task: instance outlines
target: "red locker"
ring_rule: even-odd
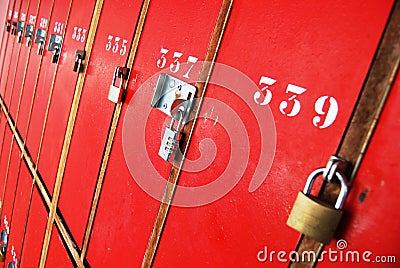
[[[215,67],[214,79],[233,91],[210,85],[203,108],[200,113],[201,118],[196,127],[188,154],[188,159],[197,160],[204,154],[210,156],[214,146],[205,147],[203,140],[210,139],[215,143],[215,158],[209,166],[201,166],[205,170],[197,171],[190,170],[182,172],[174,199],[177,205],[171,208],[153,266],[214,266],[261,266],[266,264],[258,260],[257,254],[266,247],[272,250],[289,252],[293,250],[298,238],[298,233],[286,227],[286,221],[297,192],[302,188],[309,173],[318,167],[325,165],[328,158],[337,148],[357,98],[391,9],[393,2],[374,1],[362,7],[357,3],[344,3],[314,1],[300,4],[289,2],[274,4],[235,2],[217,60],[242,72],[252,80],[255,85],[249,87],[233,72]],[[138,124],[138,114],[149,102],[138,91],[135,95],[131,113],[125,116],[125,123]],[[111,211],[105,206],[116,199],[114,187],[109,184],[103,191],[114,193],[113,199],[109,198],[100,208],[96,224],[104,226],[105,215],[99,220],[103,211]],[[155,123],[148,119],[146,127],[146,148],[148,154],[157,153],[157,148],[152,148],[147,136],[154,132]],[[137,157],[131,163],[131,170],[143,169],[147,160],[140,160],[146,152],[136,150],[133,154]],[[137,128],[127,126],[124,135],[132,140],[140,140],[141,136],[135,136]],[[108,176],[116,169],[121,170],[120,164],[123,158],[109,162]],[[154,182],[157,175],[146,171],[141,181]],[[274,141],[273,123],[276,130],[276,151],[268,142]],[[124,213],[113,212],[113,218],[123,218]],[[201,188],[217,180],[221,181],[213,187]],[[225,195],[219,191],[225,187],[232,190]],[[239,132],[246,140],[234,140]],[[237,119],[229,113],[227,108],[236,112]],[[277,262],[267,264],[278,267],[283,265]],[[261,153],[266,151],[271,153],[264,158]],[[241,133],[240,124],[246,128]],[[91,240],[95,242],[95,230]],[[237,185],[235,179],[240,179]]]
[[[130,2],[125,0],[117,5],[113,2],[105,1],[103,7],[98,26],[98,30],[94,41],[91,58],[88,64],[86,78],[82,93],[66,165],[60,197],[59,207],[78,246],[82,246],[84,233],[91,202],[100,165],[104,145],[107,138],[108,129],[115,105],[107,99],[109,87],[114,75],[114,71],[117,66],[124,66],[128,56],[131,41],[140,11],[141,1]],[[54,182],[50,182],[49,188],[53,189]]]
[[[71,261],[67,251],[63,244],[62,238],[61,238],[57,229],[58,228],[53,228],[52,232],[52,236],[49,248],[48,255],[45,267],[51,268],[58,267],[76,267]]]
[[[5,58],[8,51],[8,41],[10,38],[11,26],[11,22],[13,18],[13,14],[15,6],[18,1],[14,0],[10,0],[8,4],[8,8],[3,10],[5,13],[6,20],[3,22],[5,23],[3,27],[5,31],[2,34],[1,52],[0,65],[1,67],[0,72],[3,72],[3,70],[5,62]],[[3,80],[3,74],[0,79]]]
[[[40,153],[42,138],[42,134],[46,126],[46,122],[48,115],[48,108],[51,102],[54,90],[54,81],[55,81],[58,69],[58,63],[61,59],[62,55],[59,54],[64,42],[63,42],[66,24],[68,20],[71,9],[72,1],[54,0],[51,18],[46,21],[48,28],[47,36],[43,56],[42,63],[37,82],[35,86],[36,90],[32,104],[32,115],[30,119],[29,129],[26,141],[27,146],[34,162],[37,162]]]
[[[43,240],[46,228],[47,216],[48,212],[42,200],[39,192],[35,186],[33,189],[29,210],[29,215],[27,220],[26,231],[23,238],[22,251],[20,259],[20,267],[39,267],[39,263]]]
[[[6,31],[5,26],[6,28],[7,13],[8,7],[12,1],[2,1],[0,4],[0,10],[2,10],[2,11],[0,15],[0,44],[2,44],[3,39],[6,34]],[[0,51],[1,53],[1,48]]]
[[[141,86],[148,79],[165,67],[170,67],[181,80],[188,81],[182,75],[186,75],[192,80],[198,76],[198,66],[191,68],[192,62],[204,60],[221,5],[222,1],[213,2],[163,1],[152,1],[150,7],[138,49],[137,57],[133,69],[139,73],[138,81],[129,85],[127,99],[136,98],[137,94],[141,96],[139,100],[130,104],[129,109],[133,109],[136,116],[133,120],[133,125],[142,121],[148,115],[154,87],[149,87],[141,91]],[[91,239],[87,258],[89,263],[95,267],[107,267],[118,257],[122,266],[141,266],[147,243],[157,211],[158,202],[144,192],[134,181],[126,166],[120,164],[125,162],[123,153],[122,136],[123,118],[128,107],[128,100],[123,108],[111,153]],[[171,164],[163,160],[157,155],[164,129],[165,115],[159,111],[152,111],[148,117],[145,140],[148,150],[149,159],[154,166],[148,166],[147,162],[141,160],[135,163],[145,173],[150,175],[154,169],[165,178],[168,174]],[[135,130],[131,130],[127,138],[133,141],[138,139]],[[180,9],[180,20],[175,20],[173,14]],[[111,243],[104,247],[103,239],[106,235]],[[138,157],[142,159],[147,156],[145,152],[138,151]],[[136,154],[137,147],[132,153]]]
[[[398,116],[399,110],[398,104],[400,100],[400,77],[398,76],[392,89],[376,129],[359,170],[354,180],[354,184],[345,204],[346,215],[344,219],[341,239],[336,243],[332,243],[330,247],[325,249],[329,254],[329,251],[337,251],[337,262],[332,262],[327,254],[322,263],[317,267],[337,267],[341,263],[355,267],[398,267],[400,248],[400,240],[394,239],[393,235],[399,233],[400,219],[400,212],[394,208],[399,206],[400,201],[396,198],[400,193],[396,178],[400,171],[400,167],[395,156],[399,150],[399,142],[389,137],[396,137],[400,131],[400,120]]]
[[[65,36],[57,72],[57,76],[55,81],[45,129],[43,135],[42,147],[40,156],[37,160],[37,164],[41,175],[51,194],[55,180],[63,143],[72,101],[74,95],[76,82],[78,73],[73,71],[75,60],[75,54],[77,50],[84,50],[87,36],[94,7],[95,0],[83,1],[85,2],[75,1],[72,3],[71,12],[72,16],[68,19],[68,24],[65,29]]]
[[[7,249],[7,253],[5,263],[14,262],[17,268],[20,260],[21,252],[23,241],[24,233],[26,226],[30,202],[32,186],[33,186],[33,181],[28,169],[24,162],[22,164],[18,176],[17,188],[15,192],[15,201],[13,204],[13,208],[12,213],[10,218],[9,216],[9,224],[10,234]]]

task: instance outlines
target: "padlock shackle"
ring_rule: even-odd
[[[334,174],[339,181],[341,185],[341,187],[339,195],[337,200],[335,204],[335,208],[337,209],[341,209],[343,205],[346,195],[347,197],[348,187],[346,181],[343,175],[338,171],[337,170]],[[310,174],[307,180],[304,188],[303,193],[307,195],[311,192],[312,187],[315,180],[319,175],[323,175],[326,171],[327,167],[323,167],[315,170]],[[324,181],[325,181],[330,182],[324,179]]]

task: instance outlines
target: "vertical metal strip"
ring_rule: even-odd
[[[39,267],[44,267],[46,261],[49,244],[50,242],[53,224],[56,217],[58,203],[61,187],[63,177],[71,140],[76,118],[87,70],[87,63],[83,71],[83,72],[79,74],[72,103],[69,117],[61,154],[55,185],[54,184],[53,198],[49,208],[49,213],[45,236],[42,248],[41,257]],[[98,0],[95,6],[92,19],[89,30],[85,49],[87,57],[86,62],[89,62],[96,33],[97,32],[98,24],[104,0]],[[60,221],[56,221],[56,223]]]
[[[180,173],[183,164],[183,160],[187,153],[191,139],[200,109],[204,95],[206,91],[210,77],[212,73],[215,62],[229,18],[232,7],[233,0],[224,0],[221,7],[208,47],[206,57],[198,80],[206,82],[196,82],[198,101],[193,109],[197,113],[193,120],[186,124],[183,130],[183,133],[188,133],[188,135],[183,135],[182,145],[184,148],[183,154],[175,161],[172,167],[168,178],[168,182],[157,214],[142,263],[142,267],[150,267],[152,266],[166,220],[173,197]]]
[[[338,156],[343,158],[350,162],[353,167],[352,173],[350,177],[350,182],[352,183],[374,132],[388,96],[392,87],[399,69],[400,57],[400,1],[397,0],[394,5],[384,33],[359,97],[348,125],[337,152]],[[311,261],[303,260],[289,264],[290,268],[305,267],[314,267],[317,265],[319,256],[323,250],[324,245],[306,236],[302,235],[297,245],[296,250],[301,257],[306,252],[308,253],[313,252],[317,255],[316,259]],[[340,190],[339,186],[330,182],[324,188],[320,197],[324,201],[330,203],[334,203]]]
[[[123,103],[122,102],[115,105],[113,116],[109,130],[106,145],[104,150],[101,164],[99,173],[96,184],[95,192],[93,196],[90,213],[85,231],[84,239],[83,243],[82,248],[81,260],[84,260],[86,256],[93,227],[95,216],[97,210],[101,192],[107,167],[111,150],[113,144],[115,133],[119,120]],[[127,60],[126,67],[130,69],[132,68],[136,55],[140,39],[144,26],[150,4],[150,0],[144,0],[142,3],[141,11],[136,25],[135,32],[131,46],[129,56]],[[127,85],[130,79],[128,78],[125,83],[124,88],[127,88]]]

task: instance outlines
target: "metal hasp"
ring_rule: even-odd
[[[5,27],[6,26],[5,28],[7,32],[10,32],[11,28],[11,20],[7,20],[6,23]]]
[[[1,232],[0,241],[0,262],[4,262],[7,250],[8,240],[8,235],[6,230],[4,230]]]
[[[16,30],[17,36],[17,42],[20,43],[22,42],[24,27],[25,23],[21,21],[20,20],[17,24]]]
[[[37,54],[39,55],[43,55],[44,48],[46,36],[46,31],[41,29],[37,29],[35,39],[34,41],[37,45],[38,43],[38,49]]]
[[[18,22],[12,22],[11,25],[11,33],[12,35],[16,35],[17,23]]]
[[[189,120],[190,113],[193,105],[193,102],[197,88],[185,82],[166,74],[160,74],[153,97],[151,104],[152,107],[160,110],[172,118],[170,126],[166,128],[163,137],[158,154],[166,161],[171,162],[174,160],[178,149],[181,136],[181,129]]]
[[[75,72],[82,72],[83,68],[83,62],[86,56],[86,52],[83,50],[76,50],[75,53],[75,60],[73,70]]]
[[[305,185],[303,192],[299,192],[288,219],[287,221],[287,225],[303,234],[308,236],[317,241],[324,244],[329,244],[334,235],[343,215],[343,210],[341,210],[348,191],[348,184],[343,173],[344,168],[346,168],[347,164],[344,160],[336,157],[331,157],[327,167],[317,169],[310,174]],[[331,205],[321,200],[316,196],[311,196],[311,189],[316,178],[321,175],[325,183],[332,183],[336,181],[340,182],[340,192],[337,200],[334,206]]]
[[[53,52],[52,61],[52,63],[57,63],[60,55],[63,42],[63,37],[55,34],[51,34],[50,37],[50,39],[48,47],[48,51]]]
[[[29,47],[31,45],[33,37],[34,27],[33,25],[26,25],[25,33],[24,35],[26,38],[26,46]]]
[[[119,66],[115,68],[113,79],[109,89],[108,97],[108,101],[109,100],[115,103],[119,103],[123,100],[125,90],[124,85],[124,81],[125,81],[129,78],[130,70],[129,68],[123,67],[119,67]],[[117,78],[119,78],[120,82],[118,86],[115,85],[116,83]]]

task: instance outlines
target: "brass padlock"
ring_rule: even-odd
[[[347,194],[347,184],[343,175],[339,172],[335,172],[335,176],[339,181],[341,185],[340,193],[334,207],[318,199],[317,197],[310,195],[313,183],[318,176],[323,174],[326,168],[320,168],[311,173],[304,188],[303,192],[299,192],[288,219],[287,221],[287,225],[305,235],[308,236],[314,240],[327,245],[331,240],[343,215],[343,210],[341,210],[344,200]]]

